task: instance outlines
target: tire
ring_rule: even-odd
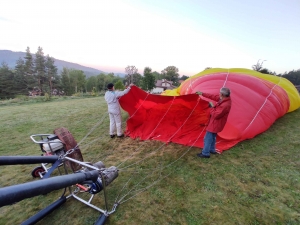
[[[44,168],[40,166],[41,167],[37,167],[33,169],[31,173],[32,177],[36,178],[39,177],[40,178],[39,172],[40,173],[44,174],[45,172]]]

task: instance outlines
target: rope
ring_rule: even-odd
[[[158,179],[151,184],[146,187],[135,191],[139,191],[137,193],[127,199],[123,201],[122,200],[132,192],[133,192],[133,189],[138,185],[144,180],[145,180],[148,175],[137,184],[130,190],[118,201],[120,205],[141,193],[146,190],[153,186],[157,183],[169,176],[169,175],[173,173],[171,171],[170,173],[163,177],[159,179]],[[188,153],[198,140],[202,134],[205,128],[206,127],[204,127],[195,140],[193,144],[189,147],[187,151],[185,151],[182,155],[172,162],[165,166],[159,169],[163,169],[169,167],[180,160],[180,159]],[[158,169],[154,170],[151,172],[153,173],[158,170]],[[124,188],[123,186],[122,191]]]
[[[169,143],[170,141],[175,135],[176,133],[177,135],[177,133],[183,126],[188,120],[191,116],[195,109],[198,105],[200,101],[199,102],[200,98],[201,97],[199,97],[196,104],[191,112],[184,122],[178,129],[170,138],[168,141]]]
[[[171,103],[168,109],[159,122],[152,132],[151,132],[147,138],[148,140],[150,138],[153,133],[157,128],[160,124],[163,119],[164,119],[166,115],[169,111],[174,102],[175,98],[175,97],[174,95]]]
[[[225,80],[222,87],[225,87],[225,85],[228,79],[229,73],[229,69],[227,69],[227,72]]]
[[[159,176],[158,179],[151,184],[146,187],[141,189],[135,190],[134,189],[139,185],[148,177],[155,172],[159,170],[161,170],[168,167],[172,165],[178,161],[185,155],[186,155],[198,140],[202,133],[205,128],[203,128],[203,129],[195,141],[190,148],[186,151],[178,158],[164,167],[160,166],[155,169],[141,180],[131,189],[123,196],[122,196],[118,202],[123,203],[131,199],[137,195],[150,188],[163,179],[169,176],[172,172],[163,177]],[[76,147],[80,145],[95,129],[98,126],[102,123],[107,114],[104,114],[98,123],[94,125],[94,126],[77,145]],[[200,97],[195,106],[189,115],[184,122],[173,135],[169,138],[168,142],[172,141],[171,140],[178,132],[181,129],[191,116],[197,106],[198,106]],[[161,123],[171,108],[174,102],[175,98],[175,96],[174,96],[170,105],[168,109],[157,125],[149,135],[148,138],[150,138],[153,133]],[[149,94],[149,92],[143,101],[136,110],[127,120],[127,121],[133,117],[134,117],[137,112],[144,103],[147,98],[148,98]],[[128,168],[141,162],[150,156],[148,156],[141,160],[137,162],[123,168],[119,169],[121,171],[125,171],[127,167]],[[128,184],[132,177],[128,179],[128,180],[123,187],[120,192],[121,193]],[[133,192],[137,192],[135,194],[127,199],[124,200],[124,198]],[[162,148],[162,147],[166,145],[166,143],[164,143],[158,148],[153,152],[155,152]],[[101,138],[98,138],[88,143],[87,145],[89,145],[96,141],[100,139]],[[121,163],[118,167],[127,161],[129,159],[127,159]],[[143,144],[137,149],[139,149],[147,142],[143,142]],[[119,194],[116,199],[118,199],[120,195],[121,194]],[[133,155],[132,153],[131,158]]]
[[[105,113],[97,124],[94,125],[94,126],[86,135],[76,146],[75,148],[79,146],[91,133],[95,130],[95,128],[101,124],[106,116],[109,114]]]
[[[192,89],[193,84],[195,79],[192,78],[190,78],[189,86],[188,87],[185,92],[185,94],[188,94],[189,89]],[[191,80],[193,79],[193,81]]]
[[[197,106],[198,106],[200,98],[198,98],[197,103],[194,107],[193,109],[189,115],[184,122],[178,129],[169,139],[167,142],[167,143],[165,143],[157,149],[154,152],[159,150],[170,141],[178,132],[188,120],[194,111]],[[145,158],[138,161],[137,162],[123,168],[124,169],[132,166],[133,165],[134,165],[142,161],[143,161],[149,157],[145,157]]]
[[[155,128],[150,134],[147,138],[148,140],[152,134],[157,128],[160,124],[163,119],[164,119],[166,115],[169,111],[174,102],[175,98],[175,96],[174,96],[170,105],[168,109],[165,113],[164,115]],[[127,159],[117,166],[118,168],[133,156],[133,154],[131,154]],[[143,144],[140,145],[139,148],[134,151],[134,153],[142,147],[145,143],[144,141]],[[159,149],[163,146],[166,144],[163,144]]]
[[[121,124],[122,129],[123,131],[125,127],[123,126],[126,125],[126,122],[127,121],[134,116],[143,104],[148,97],[149,95],[149,94],[148,92],[144,100],[143,101],[132,115],[133,116],[130,116],[127,120],[121,123],[123,124]],[[103,155],[103,159],[105,159],[110,153],[114,151],[114,150],[108,152],[107,153],[104,157]],[[113,149],[117,146],[118,143],[114,143],[116,144],[112,146],[111,149]],[[120,98],[123,97],[122,95]],[[99,137],[98,139],[100,139]]]
[[[281,82],[281,77],[279,81],[279,82],[272,87],[272,89],[271,89],[269,94],[265,99],[259,110],[257,112],[251,121],[248,125],[243,132],[244,134],[245,132],[252,124],[257,117],[258,115],[265,105],[268,99],[271,95],[273,93],[273,89]]]
[[[136,194],[127,199],[123,201],[122,200],[131,193],[132,193],[135,188],[144,180],[149,176],[149,174],[146,176],[137,184],[122,197],[121,197],[119,201],[118,201],[120,204],[125,202],[142,192],[153,186],[155,184],[164,178],[165,178],[171,174],[170,172],[168,175],[160,179],[158,179],[150,185],[146,187],[135,191],[139,191]],[[189,148],[186,152],[185,152],[178,158],[164,167],[160,167],[159,170],[163,169],[172,165],[178,161],[185,155],[186,155],[195,144],[198,140],[199,138],[202,134],[205,128],[206,127],[204,127],[194,142]],[[194,107],[190,114],[184,122],[172,136],[169,140],[170,141],[182,127],[188,120],[191,116],[197,106],[198,106],[200,98],[199,97],[197,103]],[[132,164],[119,170],[123,170],[127,168],[137,164],[145,160],[148,156],[143,159]],[[163,146],[167,144],[165,143],[157,149],[154,151],[156,151],[163,147]],[[122,190],[124,189],[128,182],[123,186]],[[156,169],[151,172],[153,173],[159,169]]]
[[[148,92],[147,95],[143,101],[137,109],[132,115],[133,116],[130,116],[127,120],[131,119],[136,113],[144,103],[147,98],[148,98],[149,94]]]
[[[133,192],[133,190],[147,178],[150,174],[149,174],[146,176],[131,189],[122,197],[118,200],[119,203],[127,196],[132,192]],[[156,171],[154,169],[151,174],[152,174]],[[124,186],[122,190],[123,190],[125,186]],[[140,190],[135,190],[138,191]]]
[[[138,192],[134,195],[127,199],[123,201],[121,201],[125,198],[121,198],[119,201],[119,204],[122,204],[138,195],[139,194],[145,191],[156,184],[157,183],[163,179],[158,179],[160,180],[157,180],[150,185],[146,187],[139,190],[139,192]],[[168,177],[171,173],[171,172],[164,177],[162,178],[164,178]],[[128,195],[124,196],[125,197]]]

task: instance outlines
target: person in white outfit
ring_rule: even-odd
[[[117,137],[121,138],[125,136],[124,135],[122,129],[122,124],[121,111],[120,106],[118,101],[120,97],[126,94],[130,91],[131,87],[134,84],[130,84],[128,88],[127,88],[123,91],[115,91],[114,86],[111,82],[107,86],[108,90],[105,94],[105,99],[108,105],[108,110],[110,121],[110,137],[112,138],[116,137],[115,136],[117,130]]]

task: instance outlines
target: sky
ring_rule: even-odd
[[[160,72],[170,65],[178,68],[180,76],[184,75],[191,76],[203,71],[206,67],[229,68],[246,68],[250,69],[260,60],[264,67],[277,74],[300,69],[300,0],[294,0],[127,0],[53,0],[49,1],[41,0],[2,0],[0,12],[0,50],[25,51],[29,46],[31,53],[36,53],[39,46],[43,48],[44,54],[59,59],[95,68],[107,72],[124,73],[127,66],[135,66],[142,75],[145,67],[149,67],[154,71]]]

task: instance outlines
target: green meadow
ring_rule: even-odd
[[[214,155],[209,159],[200,159],[195,156],[202,149],[174,144],[166,144],[155,141],[141,141],[128,138],[120,139],[111,139],[108,134],[109,122],[106,103],[103,97],[83,98],[59,98],[46,101],[42,99],[8,100],[0,102],[0,156],[38,156],[42,154],[40,147],[29,138],[32,134],[51,134],[55,128],[66,127],[78,142],[85,161],[93,163],[102,161],[106,167],[117,166],[120,174],[107,188],[108,206],[110,211],[115,201],[120,200],[120,204],[114,213],[110,215],[106,223],[111,225],[154,224],[187,225],[232,224],[251,225],[272,224],[293,225],[300,224],[300,110],[289,113],[279,119],[265,132],[250,140],[242,142],[220,155]],[[65,204],[36,224],[43,225],[84,225],[93,224],[101,214],[97,211],[73,198],[69,198]],[[50,193],[23,200],[14,204],[0,208],[0,224],[19,224],[59,198],[65,190],[57,190]],[[31,172],[38,165],[18,165],[0,166],[0,187],[8,186],[32,181],[38,179],[31,176]],[[103,191],[94,196],[92,203],[101,209],[105,208]],[[61,168],[54,171],[53,176],[58,176]],[[123,111],[124,129],[127,114]],[[85,197],[90,197],[85,193],[81,193]]]

